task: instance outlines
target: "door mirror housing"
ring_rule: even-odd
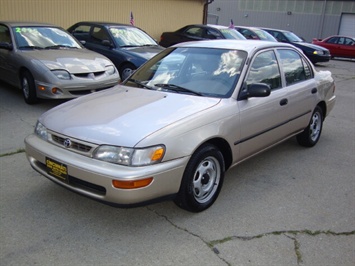
[[[271,92],[271,88],[268,84],[262,83],[256,83],[248,85],[244,84],[243,89],[240,95],[239,99],[242,100],[243,100],[254,97],[265,97],[269,96]]]

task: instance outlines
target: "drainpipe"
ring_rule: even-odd
[[[319,31],[318,38],[322,38],[323,30],[324,26],[325,14],[326,10],[327,0],[324,0],[324,2],[321,18],[320,27]]]
[[[212,3],[215,0],[206,0],[206,1],[203,8],[203,24],[207,24],[208,9],[208,5]]]

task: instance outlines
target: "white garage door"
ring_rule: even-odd
[[[355,14],[342,14],[341,19],[339,31],[339,35],[344,35],[348,36],[355,37]]]

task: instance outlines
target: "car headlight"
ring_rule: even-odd
[[[35,134],[44,140],[47,140],[48,138],[47,130],[46,127],[44,127],[41,123],[37,121],[34,132],[35,132]]]
[[[115,70],[114,66],[110,65],[105,67],[106,69],[106,73],[109,75],[111,75],[115,73]]]
[[[106,145],[102,145],[95,150],[93,154],[93,158],[104,161],[112,163],[124,165],[129,166],[138,166],[149,165],[161,162],[165,152],[165,146],[161,145],[151,147],[143,148],[132,148],[112,146]]]
[[[323,53],[323,51],[316,50],[312,52],[314,53],[312,54],[317,55],[322,55]]]
[[[69,80],[71,79],[70,73],[68,71],[64,70],[53,70],[52,72],[58,79]]]

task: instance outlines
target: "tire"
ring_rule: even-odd
[[[38,99],[36,95],[36,91],[34,79],[30,72],[28,71],[26,71],[22,73],[21,78],[21,88],[25,102],[28,104],[33,104],[38,102]]]
[[[125,64],[119,69],[119,73],[122,81],[129,77],[131,75],[132,71],[136,69],[136,67],[134,65],[130,64]]]
[[[206,144],[198,149],[192,156],[184,172],[179,192],[174,201],[176,205],[177,205],[183,209],[193,212],[200,212],[210,207],[214,203],[218,196],[222,186],[224,178],[225,167],[224,164],[224,159],[222,153],[214,146],[210,144]]]
[[[308,126],[307,126],[303,132],[297,135],[297,142],[302,146],[309,147],[313,147],[317,143],[320,138],[322,130],[323,122],[323,113],[322,109],[318,106],[317,106],[314,111]]]

